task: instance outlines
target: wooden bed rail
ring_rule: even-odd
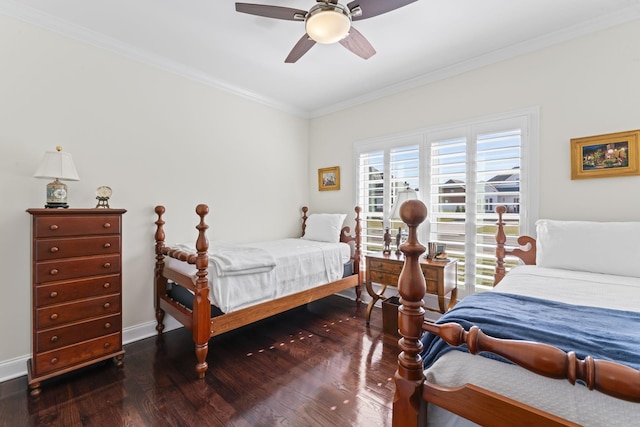
[[[457,323],[449,323],[438,325],[424,321],[422,329],[439,336],[450,345],[455,346],[467,344],[470,354],[477,354],[484,351],[493,353],[503,357],[524,368],[537,374],[556,379],[566,379],[575,386],[576,381],[581,381],[591,390],[597,390],[605,394],[621,399],[638,403],[640,402],[640,371],[624,365],[587,356],[584,360],[579,359],[574,352],[566,352],[550,345],[536,342],[512,340],[494,338],[483,333],[480,328],[474,326],[467,331]]]
[[[515,256],[521,259],[526,265],[535,265],[536,261],[536,240],[529,236],[522,236],[518,237],[517,241],[521,248],[506,249],[505,246],[506,239],[505,224],[503,221],[503,216],[507,210],[505,206],[500,205],[496,207],[495,211],[498,215],[496,238],[496,270],[494,276],[494,286],[500,282],[506,273],[504,265],[504,260],[507,255]]]

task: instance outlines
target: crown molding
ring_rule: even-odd
[[[260,95],[217,79],[201,70],[189,67],[155,54],[135,48],[130,45],[83,27],[74,24],[38,10],[11,0],[0,0],[0,13],[59,34],[66,37],[103,49],[107,50],[152,67],[160,69],[204,84],[278,110],[305,118],[309,118],[308,112],[293,107],[287,104]]]
[[[6,15],[68,37],[121,55],[136,61],[204,84],[278,110],[307,119],[320,117],[441,80],[528,53],[585,35],[640,18],[640,5],[636,4],[624,9],[584,23],[501,49],[388,86],[350,99],[310,111],[306,111],[233,85],[218,79],[200,70],[185,66],[155,54],[137,49],[132,46],[77,25],[73,24],[12,0],[0,0],[0,12]]]
[[[309,112],[310,118],[315,118],[330,114],[399,93],[458,75],[541,49],[618,25],[635,20],[640,18],[640,4],[632,6],[608,15],[533,39],[519,43],[446,67],[370,92],[365,95],[352,98],[343,102]]]

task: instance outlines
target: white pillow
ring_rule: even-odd
[[[545,220],[536,221],[537,236],[536,265],[543,267],[556,268],[635,277],[640,277],[640,222],[600,222]]]
[[[305,232],[302,238],[308,240],[337,243],[340,239],[340,233],[342,226],[347,214],[312,214],[307,218]]]

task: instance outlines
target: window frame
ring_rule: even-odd
[[[391,149],[419,144],[419,189],[418,196],[429,209],[431,197],[430,148],[432,143],[443,139],[463,136],[472,147],[467,150],[467,158],[476,159],[476,135],[503,131],[509,126],[521,129],[520,195],[519,230],[520,235],[532,235],[535,231],[535,222],[538,218],[538,183],[539,107],[530,107],[523,109],[456,122],[373,139],[356,141],[353,146],[354,172],[354,200],[360,201],[361,197],[359,184],[360,174],[360,155],[374,151],[384,151],[384,202],[383,221],[388,224],[388,213],[391,209],[391,200],[389,183],[389,154]],[[476,222],[476,211],[468,208],[475,205],[475,188],[471,188],[466,193],[465,233],[471,236],[472,242],[466,240],[465,259],[473,260],[475,267]],[[461,284],[460,298],[476,291],[474,267],[471,275],[466,275],[466,281],[473,285]],[[420,242],[426,246],[430,235],[429,215],[425,224],[420,226],[418,236]],[[466,161],[466,175],[475,174],[475,162]]]

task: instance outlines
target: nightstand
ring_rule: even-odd
[[[378,253],[366,256],[366,278],[365,282],[366,290],[372,298],[368,305],[366,315],[366,323],[369,324],[371,312],[377,300],[386,300],[385,292],[388,287],[397,287],[399,277],[404,264],[404,255],[386,254]],[[429,260],[422,256],[419,261],[426,283],[426,293],[438,296],[438,309],[425,308],[429,310],[438,311],[443,314],[455,305],[457,297],[457,260],[441,261],[435,261]],[[372,283],[382,284],[382,288],[378,294],[373,290]],[[448,294],[450,298],[449,304],[445,307],[445,298]]]

